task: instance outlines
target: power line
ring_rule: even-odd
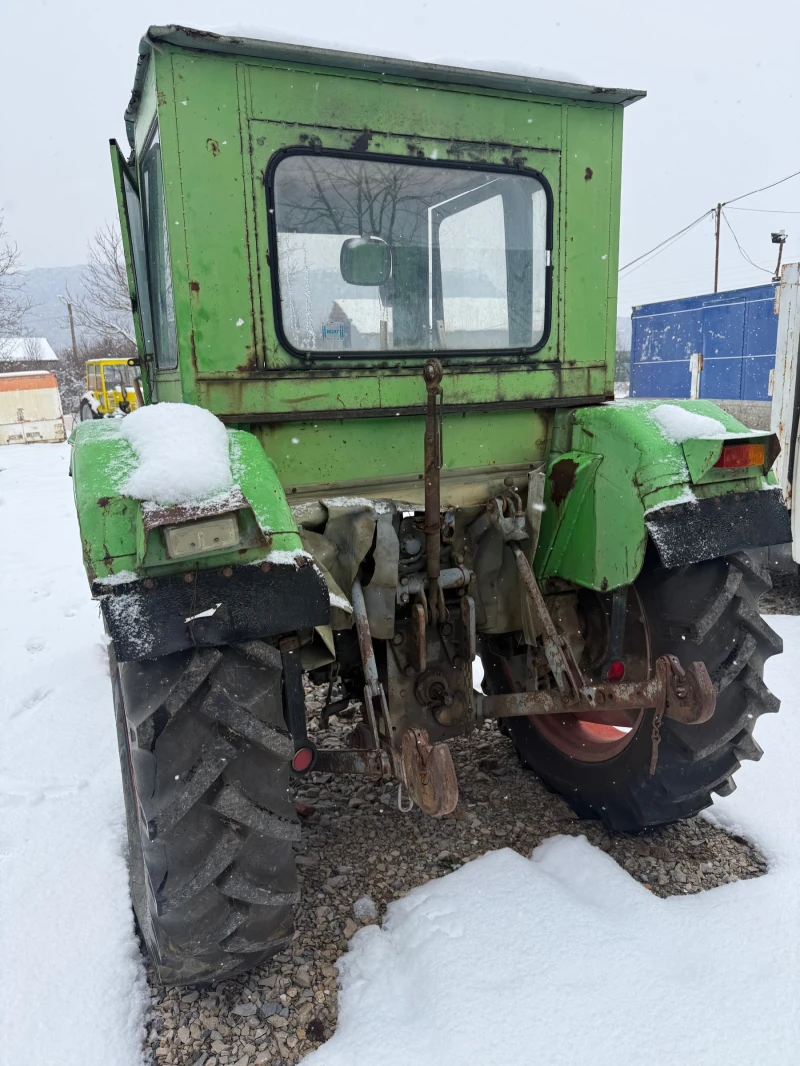
[[[782,209],[765,209],[741,207],[731,207],[730,210],[749,212],[762,213],[785,214],[800,214],[800,210]]]
[[[705,212],[691,223],[630,262],[619,268],[619,273],[621,274],[642,260],[649,261],[662,251],[668,248],[707,217],[715,212],[713,208]],[[719,205],[721,208],[737,202],[742,199],[770,189],[800,175],[800,169],[774,182],[741,195]],[[726,219],[727,224],[743,257],[755,267],[768,273],[773,273],[754,263],[743,250],[728,220]],[[765,209],[733,208],[737,210],[763,210],[767,213]],[[800,213],[800,212],[784,212],[788,213]]]
[[[713,213],[713,208],[705,212],[691,223],[664,240],[646,252],[619,268],[620,273],[627,270],[635,264],[646,258],[649,263],[651,258],[670,247],[670,246]]]
[[[785,182],[795,177],[800,176],[800,170],[791,174],[772,183],[746,193],[723,203],[723,207],[748,197],[757,193],[765,191]]]
[[[725,212],[723,210],[721,214],[733,237],[739,251],[742,256],[749,264],[755,268],[771,275],[773,273],[770,269],[765,268],[754,262],[747,252],[743,248],[736,235]]]

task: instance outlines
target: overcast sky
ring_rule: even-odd
[[[19,245],[26,267],[59,266],[84,262],[87,237],[115,212],[107,144],[110,136],[125,141],[122,117],[132,84],[139,39],[149,24],[177,23],[206,27],[239,23],[260,27],[274,39],[300,34],[355,51],[407,54],[420,59],[448,58],[560,69],[596,84],[647,89],[649,98],[626,109],[622,203],[621,264],[632,260],[715,205],[800,169],[800,122],[796,51],[800,33],[800,4],[779,0],[763,6],[741,0],[674,0],[668,4],[645,0],[491,0],[404,0],[400,3],[308,0],[279,4],[242,0],[142,0],[130,5],[88,0],[5,0],[0,25],[0,202],[9,236]],[[620,288],[620,313],[634,303],[711,290],[713,281],[713,223],[708,219],[662,255],[623,276]],[[776,249],[770,242],[770,230],[787,229],[786,258],[800,258],[800,177],[739,203],[727,216],[745,251],[762,267],[773,269]],[[746,263],[725,226],[722,238],[721,288],[755,284],[770,277]]]

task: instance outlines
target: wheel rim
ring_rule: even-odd
[[[624,712],[601,712],[589,715],[568,714],[560,715],[532,715],[529,719],[534,729],[556,749],[574,759],[586,762],[604,762],[619,755],[633,740],[642,724],[645,713],[644,709]],[[637,590],[632,586],[629,591],[625,638],[626,680],[645,680],[650,676],[651,664],[649,631],[645,610]],[[595,668],[586,670],[582,661],[581,666],[589,680],[599,681],[598,666],[603,659],[603,651],[588,649]],[[588,593],[594,598],[595,610],[599,609],[607,621],[611,596]]]

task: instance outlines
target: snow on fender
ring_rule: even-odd
[[[120,436],[128,441],[136,455],[137,465],[121,486],[121,491],[134,499],[152,501],[160,505],[192,503],[230,490],[234,483],[230,462],[228,432],[222,422],[208,410],[190,404],[160,403],[139,408],[126,417],[119,430]]]

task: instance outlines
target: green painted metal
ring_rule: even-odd
[[[71,437],[72,453],[71,469],[85,566],[90,581],[132,571],[141,577],[261,561],[274,551],[292,552],[303,549],[296,526],[275,470],[257,441],[251,434],[237,430],[229,430],[231,467],[235,484],[241,491],[248,506],[238,509],[242,543],[235,550],[215,552],[177,560],[168,559],[161,528],[146,529],[142,503],[123,494],[124,482],[135,465],[136,459],[129,442],[118,435],[122,419],[106,419],[78,424]]]
[[[124,182],[128,169],[116,141],[110,140],[110,152],[118,213],[121,221],[121,233],[124,258],[133,315],[136,345],[140,354],[145,351],[143,327],[137,289],[131,240],[131,227],[124,189]],[[149,375],[145,372],[141,379],[141,386],[145,403],[151,402]]]
[[[517,406],[544,406],[578,397],[599,401],[608,397],[613,375],[622,106],[595,94],[596,103],[568,98],[571,90],[537,83],[537,93],[511,78],[518,90],[349,68],[321,67],[312,52],[293,62],[248,55],[245,50],[225,56],[172,44],[190,38],[158,33],[158,48],[143,44],[146,63],[133,125],[133,143],[140,152],[157,113],[160,131],[180,361],[178,373],[157,373],[157,398],[200,403],[228,421],[253,423],[286,486],[343,479],[342,469],[357,466],[361,480],[382,476],[384,449],[363,450],[362,440],[395,431],[380,417],[371,430],[354,424],[360,414],[401,413],[403,428],[392,466],[406,475],[418,470],[424,393],[420,375],[423,358],[388,357],[310,366],[282,349],[275,327],[270,273],[265,172],[276,150],[312,144],[322,149],[364,148],[368,155],[520,166],[543,173],[554,195],[553,320],[548,344],[534,356],[445,357],[445,404],[467,410],[478,405],[492,415],[479,421],[483,448],[497,464],[515,461],[503,455],[509,449],[526,462],[545,457],[549,415],[532,414],[533,430],[522,430]],[[342,415],[355,451],[340,446],[341,433],[315,419],[335,411]],[[475,456],[459,456],[451,433],[449,466],[472,466]],[[282,442],[300,436],[306,441],[303,456]],[[285,431],[281,420],[304,423]],[[370,116],[370,133],[365,138],[364,115]]]
[[[357,360],[343,352],[311,362],[282,348],[273,304],[266,174],[277,153],[289,148],[353,153],[373,158],[459,162],[536,171],[545,178],[553,194],[551,330],[542,350],[529,355],[439,353],[444,366],[444,472],[548,462],[548,485],[536,567],[540,576],[558,575],[599,590],[631,582],[641,566],[646,545],[645,510],[681,498],[761,487],[765,472],[715,470],[719,441],[668,442],[648,413],[658,401],[610,404],[613,382],[623,105],[638,94],[564,85],[403,64],[384,69],[377,60],[285,46],[234,41],[174,28],[155,29],[143,40],[133,102],[126,116],[137,160],[158,121],[179,355],[178,369],[154,374],[154,398],[203,405],[231,424],[250,428],[233,435],[243,456],[242,487],[259,524],[266,522],[293,546],[299,545],[286,498],[314,486],[358,487],[361,493],[422,472],[423,352],[412,358],[385,351]],[[90,574],[104,575],[128,568],[178,568],[144,542],[140,504],[124,499],[109,469],[124,469],[122,443],[111,430],[89,427],[76,435],[74,468],[82,537]],[[718,419],[734,434],[745,428],[707,401],[685,401],[680,406]],[[118,194],[122,163],[115,159]]]
[[[649,414],[665,400],[636,400],[556,412],[541,533],[535,564],[539,577],[558,576],[601,591],[630,583],[640,571],[648,541],[644,517],[647,509],[692,498],[761,489],[774,481],[764,469],[725,470],[713,467],[727,439],[734,443],[767,440],[770,434],[754,433],[708,400],[667,401],[685,410],[719,420],[732,437],[713,440],[700,438],[678,443],[669,440]]]

